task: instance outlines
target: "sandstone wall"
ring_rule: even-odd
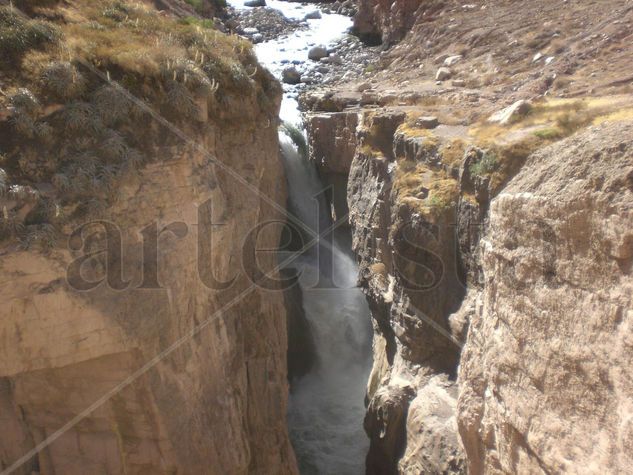
[[[254,247],[274,247],[278,242],[280,228],[265,228],[257,243],[246,240],[250,228],[281,215],[271,204],[284,205],[285,191],[277,137],[275,110],[262,110],[254,97],[238,98],[227,110],[240,116],[186,131],[198,145],[157,148],[157,155],[172,158],[151,164],[121,186],[116,203],[103,215],[122,230],[122,275],[131,285],[120,291],[103,284],[91,291],[76,292],[66,280],[66,269],[72,257],[64,241],[49,254],[5,248],[0,260],[3,279],[0,285],[0,411],[4,432],[0,440],[0,467],[6,467],[105,395],[102,403],[15,472],[48,474],[123,473],[137,474],[178,473],[297,473],[286,425],[286,324],[282,293],[252,288],[251,280],[261,277],[255,265]],[[156,221],[160,227],[179,222],[185,225],[163,233],[159,241],[158,266],[159,289],[139,288],[142,280],[142,230]],[[88,251],[98,249],[105,244],[99,228],[90,228],[84,236]],[[216,166],[197,146],[204,148],[243,177],[250,188]],[[103,260],[95,259],[83,267],[86,277],[101,278]],[[215,290],[205,285],[213,277],[222,281],[236,280],[227,290]],[[135,372],[167,349],[166,357],[136,378]],[[275,263],[272,254],[258,256],[260,269],[271,269]],[[109,392],[132,375],[134,381],[120,391]],[[151,276],[155,268],[146,265],[146,277]],[[198,333],[190,334],[197,325],[203,325]]]
[[[309,158],[314,161],[317,166],[322,183],[330,188],[328,194],[335,218],[342,218],[348,214],[347,197],[346,191],[350,167],[356,151],[357,141],[356,136],[359,116],[358,112],[339,112],[328,114],[309,114],[306,119],[306,126],[309,144]]]

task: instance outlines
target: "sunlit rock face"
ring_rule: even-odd
[[[357,126],[356,151],[349,170],[348,198],[354,250],[360,265],[360,282],[370,305],[374,327],[374,365],[368,381],[368,407],[364,426],[371,440],[367,463],[368,473],[409,473],[413,471],[445,473],[504,473],[569,471],[585,465],[593,470],[599,463],[621,472],[630,462],[625,448],[631,439],[627,401],[631,399],[630,344],[631,289],[633,184],[631,122],[616,122],[586,129],[558,144],[545,147],[531,155],[499,191],[468,175],[468,159],[455,175],[459,180],[457,207],[429,215],[404,199],[398,184],[398,169],[411,153],[423,164],[428,159],[423,148],[409,147],[395,131],[402,119],[388,111],[363,117]],[[429,272],[442,277],[431,288],[419,293],[409,284],[429,282]],[[433,255],[441,258],[441,271],[433,266]],[[428,174],[428,187],[432,187],[433,174]],[[478,202],[467,198],[473,192]]]
[[[505,190],[491,202],[489,230],[482,243],[483,290],[477,297],[466,344],[460,362],[458,416],[460,434],[466,450],[471,474],[487,473],[626,472],[632,463],[629,447],[633,442],[633,424],[631,420],[633,333],[632,295],[633,229],[633,126],[631,122],[594,127],[534,154]]]
[[[281,95],[277,89],[268,108],[260,107],[255,97],[234,98],[240,121],[213,121],[185,130],[195,144],[155,149],[167,158],[148,165],[120,187],[115,203],[104,212],[122,242],[109,255],[117,265],[108,273],[113,279],[90,290],[76,291],[77,275],[67,280],[68,265],[81,254],[105,247],[103,225],[88,227],[68,243],[78,252],[70,253],[65,239],[48,254],[10,248],[0,258],[3,280],[0,285],[0,412],[5,433],[0,439],[0,465],[4,469],[96,402],[95,406],[53,442],[23,464],[15,473],[295,473],[296,467],[286,428],[286,320],[282,293],[252,285],[277,264],[272,253],[255,254],[255,248],[273,248],[278,244],[280,227],[267,226],[257,236],[248,234],[261,223],[282,219],[285,191],[275,119]],[[87,281],[104,279],[105,253],[99,254],[82,269]],[[162,353],[163,358],[143,371],[143,366]],[[152,260],[152,242],[157,243],[157,258]],[[130,384],[114,389],[131,377]]]

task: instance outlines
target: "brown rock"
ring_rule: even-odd
[[[439,124],[439,121],[437,117],[433,116],[423,116],[416,119],[415,124],[417,126],[421,128],[428,129],[432,129],[436,128]]]
[[[276,126],[270,119],[278,113],[279,95],[272,92],[269,110],[260,110],[256,96],[241,96],[233,108],[227,107],[225,114],[240,114],[239,126],[228,126],[211,113],[214,122],[196,126],[194,139],[214,156],[229,164],[256,189],[251,189],[213,164],[207,155],[182,145],[156,148],[157,159],[120,186],[116,202],[107,209],[108,219],[121,233],[123,254],[109,254],[116,263],[121,256],[123,285],[118,289],[104,283],[91,290],[80,291],[69,285],[67,271],[75,256],[66,248],[67,238],[47,256],[35,250],[3,250],[0,262],[4,278],[0,286],[0,411],[4,433],[0,438],[0,466],[4,469],[96,402],[100,403],[15,473],[297,473],[286,425],[286,317],[281,293],[251,288],[257,271],[251,258],[255,243],[241,244],[236,236],[243,237],[260,222],[281,217],[270,203],[286,203]],[[142,262],[144,234],[151,244],[151,223],[158,223],[159,229],[171,224],[159,240],[157,267],[152,260]],[[104,260],[97,257],[82,269],[90,280],[103,278]],[[257,245],[277,246],[279,231],[263,230]],[[224,281],[236,280],[224,292],[209,287],[212,277]],[[85,244],[99,249],[105,245],[103,235],[95,232]],[[182,342],[146,371],[136,371],[178,342]],[[277,259],[259,255],[260,271],[271,270]],[[128,377],[134,381],[112,393]],[[243,291],[242,298],[225,307]],[[150,285],[155,274],[159,285]],[[135,131],[142,135],[144,123]],[[194,334],[190,332],[209,321]]]

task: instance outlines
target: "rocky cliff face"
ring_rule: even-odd
[[[3,75],[2,141],[2,236],[0,300],[0,418],[4,432],[0,439],[0,470],[21,462],[14,473],[133,473],[297,473],[286,425],[286,319],[282,293],[262,277],[266,271],[274,277],[275,258],[271,253],[257,254],[255,249],[276,247],[281,229],[269,225],[256,234],[249,233],[269,220],[282,219],[285,189],[276,128],[281,92],[268,73],[258,68],[248,46],[217,34],[209,35],[150,10],[120,3],[126,11],[94,9],[59,10],[66,20],[59,36],[67,55],[77,54],[74,64],[54,62],[57,47],[35,53],[48,69],[42,85],[15,69],[10,81]],[[157,46],[168,40],[170,47],[144,51],[145,64],[135,56],[112,56],[118,41],[133,42],[138,33]],[[112,22],[120,22],[108,48],[96,52],[74,51],[82,35],[108,35]],[[120,64],[100,76],[88,67],[99,53]],[[136,103],[144,112],[138,115],[111,81],[122,84],[145,100]],[[61,97],[47,80],[71,70]],[[104,25],[76,33],[84,14]],[[1,20],[33,25],[3,8]],[[224,47],[221,64],[209,51]],[[218,73],[219,66],[231,72],[230,79]],[[16,83],[38,92],[17,90]],[[230,89],[241,78],[241,90]],[[46,142],[36,131],[48,131]],[[49,153],[32,154],[40,146]],[[193,40],[199,49],[185,49]]]
[[[421,3],[419,0],[399,0],[392,2],[380,0],[359,2],[358,11],[354,18],[354,31],[361,39],[370,44],[378,44],[383,43],[390,44],[402,39],[406,33],[415,22],[415,14]]]
[[[347,184],[350,167],[356,151],[357,142],[356,133],[358,125],[359,116],[358,112],[340,112],[328,114],[314,114],[307,117],[306,124],[307,134],[309,141],[310,159],[315,162],[324,186],[329,187],[328,194],[332,207],[334,217],[338,219],[347,216],[349,211],[347,203]]]
[[[324,176],[344,170],[350,140],[343,139],[351,130],[355,132],[355,152],[347,177],[347,195],[354,250],[360,266],[360,283],[366,294],[371,310],[374,329],[374,362],[367,389],[368,410],[365,420],[365,428],[371,440],[367,463],[367,473],[458,472],[464,468],[464,458],[457,436],[455,414],[457,390],[455,380],[460,343],[451,333],[447,315],[457,309],[464,291],[455,252],[454,214],[448,206],[438,211],[417,207],[422,200],[411,195],[407,180],[399,171],[423,163],[428,166],[425,186],[432,188],[439,180],[450,188],[457,184],[433,158],[422,137],[410,137],[401,131],[406,115],[401,112],[354,112],[356,126],[342,129],[335,126],[347,112],[312,116],[310,124],[311,154],[316,161],[324,150],[329,150],[329,160],[320,161]],[[432,192],[439,197],[443,193],[434,188]]]
[[[296,469],[284,419],[287,395],[285,312],[281,294],[252,287],[258,273],[276,265],[271,256],[254,258],[253,243],[237,239],[262,222],[280,215],[260,194],[275,203],[285,203],[276,127],[261,128],[266,113],[252,108],[252,122],[238,127],[214,126],[203,136],[196,137],[209,151],[242,174],[253,188],[249,190],[216,168],[203,153],[183,147],[174,151],[172,160],[145,168],[137,179],[121,188],[117,204],[108,210],[108,220],[122,231],[122,276],[130,285],[121,291],[103,283],[94,290],[79,292],[66,283],[66,271],[73,257],[64,249],[54,249],[49,256],[27,251],[5,252],[0,263],[5,280],[0,286],[3,303],[0,321],[3,420],[14,428],[11,437],[2,437],[2,465],[6,467],[98,400],[103,403],[22,467],[24,473],[84,473],[88,472],[127,473],[291,473]],[[143,231],[154,224],[172,227],[158,241],[157,269],[143,262]],[[97,225],[87,230],[84,245],[100,248],[103,228]],[[256,245],[275,246],[280,235],[270,228],[261,234]],[[141,279],[156,270],[160,289],[142,288]],[[235,277],[233,284],[223,291],[212,288],[213,278],[226,283]],[[141,367],[167,351],[159,363],[135,376]],[[134,380],[120,391],[109,392],[128,377]],[[91,278],[104,277],[97,268]]]
[[[303,105],[318,117],[318,127],[309,128],[313,158],[322,164],[322,174],[345,176],[351,142],[337,132],[341,114],[358,116],[354,149],[346,186],[353,245],[360,267],[360,282],[372,310],[374,365],[368,382],[365,427],[371,443],[366,465],[369,473],[535,473],[627,471],[631,433],[629,370],[631,295],[631,120],[633,113],[631,78],[621,73],[630,42],[633,11],[625,1],[611,0],[604,4],[531,2],[529,14],[521,1],[459,2],[450,0],[415,2],[360,1],[354,29],[364,41],[386,47],[354,84],[342,77],[335,87],[305,95]],[[318,158],[327,150],[330,161]]]
[[[403,113],[369,113],[359,132],[363,145],[352,162],[348,191],[351,224],[354,238],[353,247],[359,258],[362,285],[367,294],[374,321],[374,365],[368,384],[368,410],[364,425],[372,441],[367,461],[368,473],[459,472],[464,461],[455,431],[454,407],[457,389],[454,380],[460,346],[450,332],[447,316],[455,310],[463,292],[455,252],[454,216],[448,207],[438,211],[418,209],[415,197],[410,196],[401,169],[423,162],[429,166],[423,193],[428,193],[442,168],[433,165],[423,146],[415,147],[425,139],[409,138],[395,133],[405,118]]]
[[[631,355],[632,342],[633,182],[633,123],[598,127],[534,154],[523,169],[491,204],[489,230],[482,242],[483,291],[478,295],[460,365],[458,419],[471,473],[550,473],[574,471],[623,473],[632,465],[629,447],[633,442],[633,426],[630,406],[633,395]]]
[[[457,129],[443,126],[432,132],[413,128],[405,112],[388,110],[357,110],[356,147],[348,176],[347,191],[354,250],[360,265],[360,283],[368,297],[374,328],[374,364],[368,383],[365,428],[372,442],[367,459],[367,473],[548,473],[606,466],[621,472],[628,463],[625,447],[631,438],[627,402],[631,396],[628,353],[630,301],[632,180],[630,122],[608,121],[603,126],[589,128],[553,146],[522,138],[504,148],[481,149],[450,136]],[[310,139],[314,150],[326,148],[320,141],[342,142],[331,132]],[[345,147],[333,151],[331,157],[346,157]],[[328,115],[334,124],[340,112]]]
[[[354,18],[354,32],[365,42],[371,44],[384,44],[389,46],[403,39],[412,27],[417,24],[423,24],[427,21],[431,21],[447,7],[446,3],[442,0],[396,0],[392,2],[381,0],[358,1],[358,10]]]

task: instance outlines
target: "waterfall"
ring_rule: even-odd
[[[349,251],[343,250],[339,233],[335,232],[329,244],[322,243],[305,252],[294,264],[301,273],[299,282],[302,290],[304,311],[311,328],[315,343],[318,363],[313,371],[291,385],[288,419],[291,439],[303,474],[343,474],[356,475],[364,473],[365,459],[369,443],[362,426],[365,410],[364,403],[365,389],[371,364],[371,329],[368,306],[363,294],[356,286],[357,267]],[[314,166],[283,131],[280,139],[289,188],[290,208],[304,224],[312,230],[327,229],[332,223],[322,191],[323,187]]]
[[[358,475],[365,473],[365,457],[370,443],[363,429],[365,390],[371,366],[371,323],[368,306],[362,292],[356,287],[357,267],[342,230],[337,229],[303,254],[291,265],[301,273],[299,282],[302,292],[303,308],[311,329],[318,362],[310,373],[291,383],[288,417],[290,435],[302,474],[307,475],[317,474]],[[327,230],[332,224],[329,209],[315,165],[311,163],[289,135],[297,136],[281,130],[280,139],[289,192],[289,211],[308,229],[315,233]],[[257,58],[279,79],[286,63],[307,61],[308,48],[315,44],[328,44],[342,37],[351,26],[351,18],[340,15],[323,13],[322,19],[307,20],[307,28],[298,30],[285,37],[256,44]],[[284,94],[280,113],[281,119],[295,126],[301,124],[301,113],[296,99],[301,87],[284,84]],[[267,0],[267,5],[282,12],[286,17],[300,20],[315,9],[314,5],[274,0]],[[234,8],[244,9],[243,0],[227,0]],[[306,242],[312,238],[308,233],[303,233]]]

